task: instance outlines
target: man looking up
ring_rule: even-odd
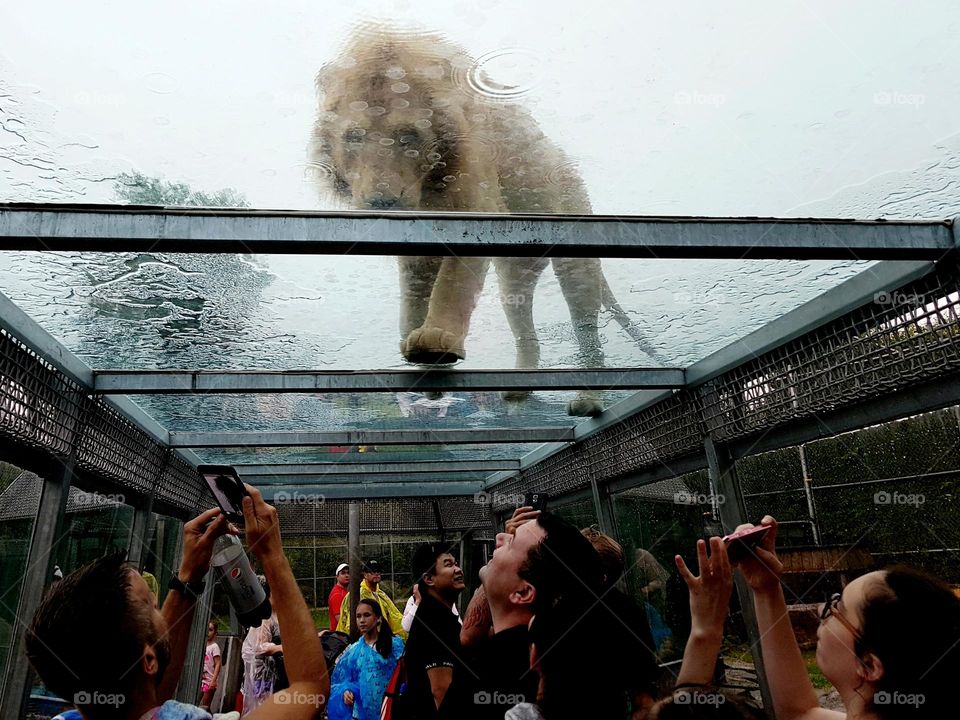
[[[407,720],[431,720],[435,718],[461,718],[463,711],[463,697],[451,691],[451,686],[465,670],[461,662],[460,623],[452,611],[452,606],[464,587],[463,573],[446,545],[437,543],[421,545],[415,552],[412,563],[412,573],[419,587],[421,602],[415,615],[406,649],[407,691],[402,697],[401,710],[397,715]]]

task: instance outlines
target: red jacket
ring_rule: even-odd
[[[347,589],[337,583],[330,592],[328,599],[330,622],[330,630],[336,630],[338,622],[339,615],[344,597],[349,593]]]

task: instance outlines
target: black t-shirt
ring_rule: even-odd
[[[627,596],[614,587],[602,596],[602,605],[607,611],[607,629],[616,640],[613,647],[618,686],[625,690],[644,691],[654,694],[654,684],[659,672],[658,661],[646,612]]]
[[[476,720],[501,720],[508,709],[521,702],[535,703],[539,680],[538,673],[530,668],[530,643],[527,625],[523,624],[499,632],[484,640],[480,646],[466,656],[466,672],[462,674],[461,681],[470,686],[468,690],[457,690],[461,696],[466,695],[468,709],[464,717]]]
[[[453,692],[457,678],[463,673],[462,650],[460,643],[460,624],[449,608],[428,594],[421,601],[412,624],[404,654],[407,677],[407,686],[402,703],[402,718],[412,720],[432,720],[436,718],[460,718],[461,703],[457,694]],[[451,668],[454,679],[438,712],[436,707],[427,673],[430,668]]]

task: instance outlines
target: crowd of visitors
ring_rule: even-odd
[[[318,631],[282,550],[276,511],[250,486],[243,506],[246,543],[263,570],[261,579],[273,610],[270,617],[246,632],[242,648],[242,703],[230,717],[320,718],[325,711],[330,720],[502,720],[562,720],[581,718],[648,720],[742,720],[767,716],[759,706],[714,686],[736,572],[741,573],[756,615],[773,712],[779,720],[939,719],[953,716],[952,680],[960,676],[960,600],[946,584],[918,570],[898,565],[857,577],[821,608],[816,657],[821,672],[838,691],[845,713],[821,708],[791,624],[782,583],[783,565],[776,552],[777,522],[769,515],[761,522],[770,529],[753,550],[732,562],[720,537],[696,542],[696,569],[676,555],[676,574],[687,588],[690,630],[672,692],[658,698],[658,681],[663,675],[647,606],[652,595],[663,592],[666,571],[653,557],[637,556],[648,577],[637,602],[624,592],[625,551],[614,539],[592,527],[579,530],[552,513],[519,507],[500,535],[461,620],[455,607],[466,585],[454,548],[442,542],[419,546],[412,559],[413,592],[402,614],[384,589],[379,562],[366,560],[355,614],[350,618],[349,570],[345,563],[336,568],[336,584],[329,596],[330,622]],[[209,623],[196,707],[172,699],[182,676],[190,629],[217,536],[239,532],[214,508],[184,525],[182,562],[161,610],[146,580],[118,554],[105,556],[52,583],[25,635],[28,658],[49,689],[72,701],[85,719],[196,720],[210,717],[211,702],[228,673],[214,622]]]

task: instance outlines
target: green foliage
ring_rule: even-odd
[[[170,182],[135,171],[131,173],[122,173],[115,179],[113,191],[117,199],[125,203],[138,205],[224,207],[245,208],[251,206],[243,194],[231,188],[225,188],[212,193],[192,190],[188,184]]]

